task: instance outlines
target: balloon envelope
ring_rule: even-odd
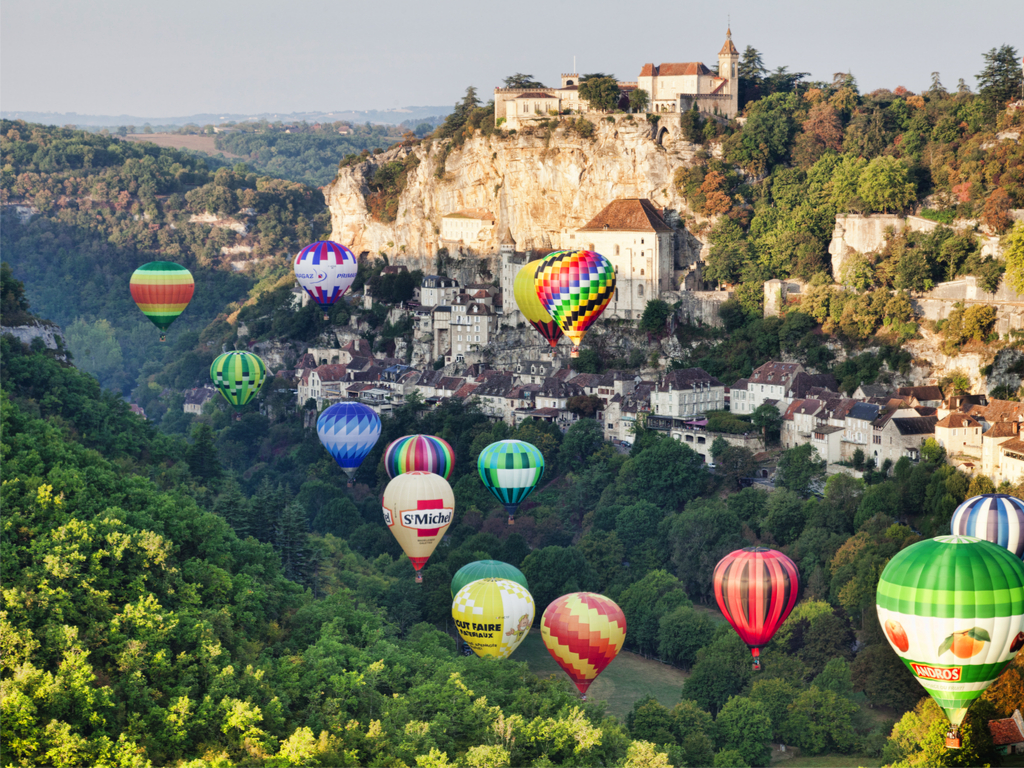
[[[531,493],[543,476],[545,464],[543,454],[532,444],[518,440],[502,440],[489,445],[483,450],[478,458],[478,471],[483,484],[505,508],[511,521],[517,507]]]
[[[959,727],[970,705],[998,677],[1024,643],[1024,564],[1007,550],[987,541],[965,536],[942,536],[912,544],[894,556],[882,572],[877,589],[877,615],[891,646],[918,681],[945,712],[954,729]]]
[[[585,695],[590,685],[617,655],[624,643],[627,628],[624,614],[616,603],[603,595],[580,591],[557,598],[544,611],[541,622],[542,639],[550,654],[569,676],[580,692]]]
[[[161,331],[161,342],[165,337],[166,331],[171,324],[184,310],[191,300],[194,292],[194,279],[187,268],[172,262],[158,261],[145,264],[136,269],[130,280],[130,289],[132,297],[139,308]]]
[[[459,633],[470,648],[480,657],[506,658],[517,648],[528,633],[535,615],[535,603],[529,591],[519,583],[505,579],[485,578],[471,583],[461,588],[453,598],[452,615]]]
[[[388,445],[384,454],[384,465],[390,479],[409,471],[423,471],[432,472],[448,479],[453,468],[455,457],[452,448],[446,441],[431,435],[410,435],[399,438]]]
[[[552,348],[556,347],[559,340],[563,334],[561,329],[545,309],[537,295],[535,283],[536,264],[528,263],[519,270],[513,282],[513,291],[516,304],[526,319],[548,342]]]
[[[543,307],[573,344],[571,355],[577,357],[583,336],[614,296],[616,280],[614,268],[610,261],[600,254],[590,251],[561,251],[548,255],[535,269],[535,290]]]
[[[433,473],[413,471],[399,476],[390,481],[385,490],[382,503],[385,523],[411,561],[417,573],[417,581],[422,580],[418,573],[425,564],[452,521],[455,502],[453,491],[445,479]]]
[[[341,402],[327,408],[319,417],[317,423],[317,433],[321,442],[342,469],[352,478],[362,462],[372,449],[380,436],[381,424],[379,416],[368,406],[352,402]]]
[[[1007,549],[1019,558],[1024,558],[1024,501],[1006,494],[986,494],[967,499],[955,510],[951,522],[951,534],[962,535],[980,538]]]
[[[713,589],[721,611],[745,643],[751,648],[755,669],[760,669],[760,650],[771,638],[788,616],[796,602],[799,585],[798,571],[792,560],[780,552],[761,547],[749,547],[730,553],[717,564],[713,576]]]
[[[330,241],[318,241],[307,246],[296,255],[293,265],[297,281],[313,300],[322,306],[328,306],[335,303],[350,288],[356,277],[358,262],[351,250],[340,244]]]
[[[466,585],[478,580],[486,578],[499,578],[512,581],[528,589],[528,583],[526,578],[518,568],[504,562],[493,560],[479,560],[470,563],[460,568],[452,579],[451,590],[453,597]]]
[[[261,358],[251,352],[233,351],[218,356],[211,365],[210,374],[215,386],[225,398],[237,411],[245,405],[259,392],[266,378],[266,367]]]

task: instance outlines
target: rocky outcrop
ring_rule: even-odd
[[[9,334],[26,344],[31,344],[34,339],[41,339],[47,349],[63,351],[66,347],[66,341],[60,327],[54,324],[34,322],[24,325],[10,327],[4,326],[0,327],[0,336]],[[57,359],[67,359],[62,353]]]
[[[593,138],[582,138],[563,121],[557,128],[536,128],[517,133],[477,134],[456,149],[441,141],[424,142],[411,148],[398,146],[356,165],[342,168],[334,181],[322,188],[332,216],[332,238],[349,246],[355,252],[385,253],[412,268],[432,269],[436,251],[442,246],[471,255],[495,253],[507,225],[520,250],[561,247],[567,235],[585,224],[615,198],[650,198],[657,207],[687,210],[672,181],[675,169],[691,160],[697,147],[686,142],[666,140],[664,146],[653,140],[649,123],[628,114],[595,121]],[[387,224],[373,220],[367,207],[368,182],[379,167],[390,161],[403,161],[413,152],[420,162],[409,173],[398,203],[396,221]],[[444,215],[464,209],[482,209],[495,214],[496,222],[490,233],[470,245],[440,240],[441,220]]]

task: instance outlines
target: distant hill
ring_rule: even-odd
[[[123,125],[180,126],[191,124],[201,125],[263,120],[290,122],[323,122],[350,121],[360,123],[366,122],[391,125],[398,125],[410,121],[423,122],[432,117],[438,118],[435,123],[452,111],[452,106],[409,106],[386,110],[351,110],[280,113],[238,114],[234,113],[203,113],[173,117],[144,117],[128,115],[86,115],[75,113],[40,112],[7,110],[0,112],[1,118],[58,126],[73,125],[80,128],[114,127]]]

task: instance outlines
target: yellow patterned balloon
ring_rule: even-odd
[[[528,633],[535,615],[535,605],[532,596],[526,588],[510,580],[495,578],[485,578],[471,583],[460,589],[453,600],[452,615],[459,633],[472,650],[480,657],[506,658],[517,648]]]

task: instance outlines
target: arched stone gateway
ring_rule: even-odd
[[[667,126],[660,126],[656,129],[657,131],[657,144],[664,146],[666,138],[671,138],[671,132]]]

